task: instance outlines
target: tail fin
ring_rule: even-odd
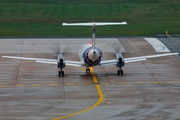
[[[95,47],[95,26],[99,26],[112,25],[125,25],[128,23],[124,22],[90,22],[88,23],[62,23],[62,26],[92,26],[92,44],[93,50]]]
[[[95,26],[93,26],[92,29],[92,45],[94,51],[95,48]]]

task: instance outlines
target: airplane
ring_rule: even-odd
[[[22,57],[10,56],[1,56],[4,58],[8,58],[24,60],[30,60],[41,63],[54,64],[56,64],[59,69],[59,77],[64,75],[63,67],[64,69],[66,65],[73,66],[77,66],[82,67],[82,66],[86,67],[86,73],[89,72],[90,72],[90,67],[99,66],[97,65],[101,66],[116,65],[118,69],[117,72],[118,75],[123,75],[123,71],[122,67],[127,63],[141,61],[145,60],[149,58],[153,58],[167,56],[173,55],[177,55],[180,53],[170,53],[154,55],[142,56],[138,57],[124,58],[122,54],[119,52],[116,53],[116,59],[108,60],[102,60],[103,54],[103,53],[100,48],[95,45],[95,26],[115,25],[125,25],[128,23],[124,22],[92,22],[88,23],[62,23],[63,26],[92,26],[92,43],[82,45],[79,49],[78,56],[79,54],[80,61],[73,61],[65,60],[63,55],[64,54],[60,53],[57,55],[57,59],[53,59],[35,58]]]

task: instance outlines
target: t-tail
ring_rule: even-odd
[[[95,22],[92,28],[92,44],[93,50],[95,50]]]
[[[99,26],[114,25],[125,25],[128,23],[124,22],[90,22],[88,23],[62,23],[63,26],[92,26],[92,45],[94,51],[95,49],[95,26]]]

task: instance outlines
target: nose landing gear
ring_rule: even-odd
[[[89,72],[90,74],[90,68],[88,66],[86,69],[86,73]]]

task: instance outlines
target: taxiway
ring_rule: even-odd
[[[73,67],[67,67],[64,69],[65,73],[65,77],[58,77],[58,70],[56,65],[38,63],[31,61],[8,59],[0,58],[0,119],[5,120],[58,120],[62,119],[67,120],[127,120],[131,119],[148,120],[180,119],[179,113],[180,109],[180,60],[178,56],[170,56],[166,57],[156,58],[140,62],[126,64],[124,68],[124,76],[118,76],[116,72],[117,70],[116,66],[98,67],[93,68],[97,81],[99,82],[95,83],[91,73],[85,73],[85,68]],[[91,42],[91,38],[81,38],[77,39],[65,38],[55,38],[51,39],[0,39],[0,56],[5,55],[31,57],[35,57],[55,59],[58,52],[63,52],[66,60],[79,60],[77,52],[80,46],[85,43]],[[152,45],[143,38],[96,38],[97,43],[96,45],[100,47],[104,53],[104,59],[108,60],[114,57],[114,48],[123,53],[124,58],[139,56],[157,54],[161,53],[156,52]],[[104,95],[100,104],[96,104],[100,99],[100,95]],[[98,92],[97,85],[99,85],[101,93]]]

